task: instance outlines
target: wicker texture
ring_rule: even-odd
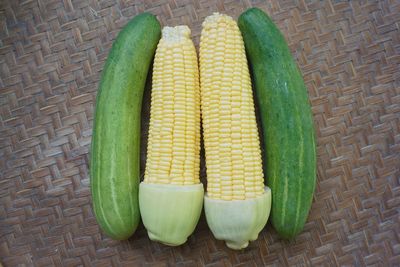
[[[163,0],[152,1],[38,0],[32,1],[4,0],[0,2],[0,223],[0,259],[5,266],[27,265],[44,266],[116,266],[120,265],[191,266],[246,266],[272,264],[281,265],[368,265],[391,266],[400,265],[400,31],[400,2],[395,0],[383,1],[266,1],[227,1]],[[203,216],[194,234],[184,246],[173,248],[149,241],[142,225],[129,241],[112,241],[101,233],[93,215],[89,188],[88,161],[95,98],[101,71],[112,42],[123,25],[138,12],[149,11],[157,15],[163,25],[189,24],[196,45],[198,45],[202,20],[216,10],[236,17],[249,6],[258,6],[269,13],[284,33],[304,75],[313,109],[318,141],[318,180],[311,213],[303,233],[291,242],[280,240],[269,223],[258,239],[242,252],[231,251],[212,237]],[[149,90],[146,91],[143,113],[143,141],[147,138]],[[142,170],[144,166],[145,146],[143,142]]]

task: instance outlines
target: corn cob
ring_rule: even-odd
[[[139,201],[143,222],[148,231],[150,239],[170,245],[179,245],[185,242],[187,238],[193,231],[198,221],[201,212],[204,189],[199,180],[200,134],[200,96],[198,66],[195,48],[190,38],[190,29],[186,26],[178,26],[176,27],[165,27],[162,31],[162,37],[157,47],[154,63],[153,76],[153,85],[151,97],[151,109],[146,166],[144,180],[140,186]]]
[[[228,16],[215,13],[205,19],[201,35],[200,48],[200,67],[201,101],[207,173],[207,193],[205,197],[205,209],[207,221],[215,237],[226,241],[229,248],[238,249],[248,246],[248,240],[255,240],[267,221],[269,215],[271,194],[269,189],[264,187],[261,154],[253,101],[251,83],[242,37],[236,22]]]
[[[156,51],[154,66],[152,95],[147,161],[144,181],[148,183],[165,184],[188,185],[199,183],[200,122],[200,95],[197,58],[194,46],[190,38],[190,29],[185,26],[179,26],[175,28],[167,27],[163,28],[162,37]]]

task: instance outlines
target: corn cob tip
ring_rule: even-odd
[[[189,27],[185,25],[178,25],[180,26],[171,27],[167,26],[162,29],[162,38],[165,42],[170,43],[178,43],[185,39],[190,39],[191,31]]]
[[[235,20],[230,16],[225,14],[217,13],[219,12],[214,12],[213,14],[205,18],[205,19],[202,25],[203,28],[216,27],[216,25],[222,22],[223,23],[225,23],[237,25]]]

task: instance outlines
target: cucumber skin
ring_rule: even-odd
[[[311,109],[305,84],[300,71],[293,58],[284,37],[272,20],[261,9],[251,8],[240,15],[238,24],[243,36],[247,53],[255,84],[256,95],[260,110],[260,114],[263,130],[265,167],[264,171],[268,185],[272,191],[272,205],[271,218],[273,226],[281,237],[291,239],[301,232],[307,219],[311,205],[316,181],[316,163],[315,132]]]
[[[142,13],[128,22],[119,33],[111,48],[103,71],[97,96],[91,150],[91,158],[90,179],[94,211],[97,222],[105,233],[112,238],[118,240],[128,239],[135,231],[140,219],[138,200],[138,190],[140,179],[140,131],[142,98],[147,75],[161,34],[161,27],[156,17],[148,13]]]

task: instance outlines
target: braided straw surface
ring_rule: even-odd
[[[379,1],[299,0],[272,1],[248,0],[239,1],[227,0],[158,0],[154,1],[110,0],[1,0],[0,6],[0,261],[5,266],[196,266],[327,265],[351,265],[400,266],[400,3],[396,0]],[[311,212],[303,232],[292,242],[281,240],[269,224],[248,248],[239,252],[228,249],[223,242],[214,239],[202,216],[194,234],[184,246],[169,247],[150,241],[142,225],[128,241],[114,241],[104,236],[96,223],[91,205],[88,170],[94,106],[101,71],[113,41],[123,25],[138,12],[148,11],[158,16],[162,24],[171,26],[186,24],[190,26],[194,42],[198,46],[202,20],[215,11],[236,17],[251,5],[268,12],[283,32],[302,71],[308,89],[315,121],[318,145],[317,184]],[[148,125],[150,92],[147,88],[144,99],[142,137],[142,174],[144,170]],[[203,161],[201,177],[205,176]]]

